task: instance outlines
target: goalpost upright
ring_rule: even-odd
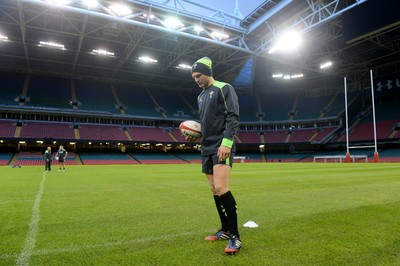
[[[373,79],[373,74],[371,69],[370,71],[371,91],[372,103],[373,123],[374,141],[374,145],[372,146],[360,146],[350,147],[349,144],[349,138],[348,117],[348,111],[347,90],[347,84],[346,77],[344,77],[344,81],[345,101],[345,106],[346,126],[346,162],[351,162],[350,149],[351,148],[369,148],[374,147],[374,162],[379,162],[379,155],[377,149],[377,138],[376,129],[375,108],[374,90]]]

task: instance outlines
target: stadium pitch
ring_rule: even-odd
[[[232,174],[231,188],[235,194],[239,209],[238,217],[240,226],[250,220],[260,224],[258,228],[240,228],[244,246],[237,256],[228,256],[224,254],[225,241],[210,243],[203,240],[205,236],[219,228],[218,220],[206,179],[200,172],[200,165],[71,166],[67,167],[67,172],[43,172],[44,167],[0,168],[0,265],[211,265],[400,265],[400,189],[399,164],[371,164],[359,163],[353,164],[273,163],[255,164],[235,164]]]

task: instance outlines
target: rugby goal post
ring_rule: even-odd
[[[352,157],[350,153],[350,149],[361,148],[369,148],[374,147],[374,160],[372,160],[376,163],[379,162],[379,155],[377,149],[377,141],[375,111],[375,103],[374,92],[373,75],[372,68],[370,71],[371,97],[372,101],[373,130],[374,134],[374,145],[372,146],[356,146],[350,147],[349,144],[349,139],[348,118],[348,112],[347,91],[347,84],[346,77],[344,77],[344,81],[345,103],[345,108],[346,128],[346,162],[352,162]]]

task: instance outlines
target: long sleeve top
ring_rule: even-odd
[[[234,89],[230,84],[218,81],[214,81],[213,86],[204,89],[198,96],[198,103],[202,137],[201,144],[201,155],[210,155],[216,153],[220,145],[226,146],[232,149],[233,153],[235,150],[234,140],[239,126],[239,106],[237,94]]]

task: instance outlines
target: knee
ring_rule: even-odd
[[[218,195],[216,190],[214,186],[211,186],[210,188],[210,192],[211,191],[213,195]]]
[[[213,195],[217,195],[220,196],[226,193],[226,192],[230,189],[224,186],[215,186],[214,189],[213,193],[215,194]]]

